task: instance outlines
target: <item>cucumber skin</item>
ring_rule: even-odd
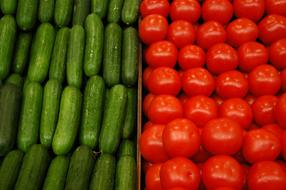
[[[90,12],[90,4],[91,4],[90,0],[74,0],[73,18],[73,22],[72,20],[73,25],[79,25],[83,26],[84,22],[86,19],[86,18]]]
[[[116,174],[115,186],[115,190],[135,190],[136,188],[136,162],[134,157],[128,156],[123,156],[121,157],[120,157],[117,163]]]
[[[54,12],[54,8],[55,0],[39,0],[39,7],[38,14],[38,18],[41,23],[50,22],[53,20]]]
[[[38,0],[18,0],[18,4],[16,16],[18,27],[24,31],[28,31],[32,29],[36,23],[37,19],[38,7]]]
[[[124,0],[124,2],[122,10],[121,19],[125,24],[130,25],[136,22],[138,18],[139,13],[140,1],[141,0]]]
[[[119,157],[126,156],[130,156],[136,158],[136,147],[135,143],[130,140],[126,139],[122,141],[120,145],[119,152]]]
[[[109,3],[107,18],[107,21],[110,23],[117,23],[119,22],[121,17],[121,13],[123,5],[124,0],[110,0]]]
[[[91,0],[91,12],[94,13],[96,13],[102,20],[106,15],[109,2],[109,0]]]
[[[0,1],[1,9],[2,13],[5,15],[11,14],[15,14],[17,7],[17,0],[2,0]]]
[[[23,78],[21,77],[22,76],[16,73],[11,74],[8,78],[7,77],[6,83],[12,84],[16,86],[20,89],[22,89],[23,83]]]
[[[55,5],[54,20],[58,27],[63,27],[69,25],[69,24],[71,20],[72,15],[73,5],[74,0],[56,0]]]

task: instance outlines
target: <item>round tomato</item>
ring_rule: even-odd
[[[147,95],[146,95],[143,101],[143,111],[146,116],[147,116],[148,111],[151,104],[151,103],[155,97],[156,96],[150,93]]]
[[[284,93],[279,99],[275,108],[275,112],[274,110],[276,120],[277,122],[281,127],[285,129],[286,127],[286,116],[285,118],[286,114],[286,93]]]
[[[193,161],[197,163],[203,163],[207,161],[211,156],[211,154],[207,151],[206,150],[202,145],[201,145],[197,154],[195,154],[192,158]]]
[[[197,22],[200,17],[201,12],[201,8],[199,3],[195,0],[174,0],[171,5],[170,16],[172,20],[172,21],[181,20],[185,20],[191,23],[193,23]]]
[[[150,167],[147,171],[145,179],[146,189],[147,190],[163,190],[161,185],[160,178],[160,172],[162,164],[154,164],[154,165]]]
[[[157,124],[153,124],[153,123],[149,121],[145,123],[143,127],[143,131],[144,131],[154,126],[155,125]]]
[[[264,13],[265,3],[264,5],[264,0],[234,0],[233,3],[234,11],[236,16],[238,17],[242,17],[250,19],[255,22],[259,21],[262,17]]]
[[[140,10],[142,17],[145,17],[149,15],[154,14],[162,15],[163,17],[167,17],[169,13],[169,10],[170,6],[168,0],[144,0],[141,2],[140,9]]]
[[[286,67],[280,74],[281,82],[282,89],[285,93],[286,89]]]
[[[265,125],[261,128],[265,130],[266,130],[270,132],[280,139],[282,138],[283,130],[278,124],[267,124],[269,125]],[[282,146],[283,148],[283,145]]]
[[[148,89],[147,84],[148,79],[153,70],[153,69],[154,68],[148,67],[144,69],[143,74],[143,83],[144,87]]]
[[[185,70],[197,67],[203,67],[203,66],[205,63],[205,53],[201,47],[194,45],[187,45],[180,50],[178,57],[178,62],[180,67],[184,70]]]
[[[271,45],[269,49],[269,58],[271,63],[278,69],[282,69],[286,68],[286,38],[284,38],[282,39],[277,41],[272,44]]]
[[[286,0],[265,0],[266,6],[265,5],[266,11],[269,14],[277,14],[286,16]]]
[[[285,161],[286,159],[286,131],[284,130],[281,136],[281,141],[282,151],[282,155]]]

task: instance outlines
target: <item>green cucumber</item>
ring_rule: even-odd
[[[74,0],[74,4],[73,17],[73,22],[72,20],[73,25],[83,25],[86,18],[90,12],[90,0]]]
[[[99,140],[99,147],[101,152],[111,154],[115,153],[120,143],[120,138],[121,140],[124,119],[127,102],[127,92],[126,88],[122,85],[114,85],[116,86],[112,87],[109,93],[108,101],[106,103],[105,107],[103,120],[102,127]]]
[[[56,156],[52,161],[50,165],[44,182],[42,190],[60,190],[64,189],[65,183],[69,165],[69,158],[65,156]]]
[[[39,6],[38,17],[39,21],[43,23],[47,22],[51,22],[53,20],[54,12],[54,8],[55,0],[39,0]]]
[[[44,88],[43,100],[41,116],[40,131],[40,143],[49,148],[52,145],[52,141],[55,130],[57,123],[59,110],[62,87],[60,82],[56,80],[50,79],[46,84]]]
[[[7,78],[6,83],[9,83],[14,85],[18,87],[20,88],[18,89],[22,89],[23,83],[23,79],[19,74],[15,73],[12,74]]]
[[[71,30],[70,37],[69,45],[67,55],[67,81],[69,85],[72,85],[78,88],[80,88],[82,84],[83,68],[82,70],[83,64],[84,47],[85,41],[85,31],[83,27],[79,25],[74,25]]]
[[[120,83],[121,58],[122,38],[122,30],[118,24],[114,23],[110,23],[106,28],[105,33],[104,47],[103,68],[103,76],[106,83],[109,87]]]
[[[121,19],[125,24],[130,25],[136,22],[138,18],[139,14],[140,0],[124,0],[124,2],[122,10]]]
[[[109,190],[113,189],[114,185],[115,177],[116,164],[116,160],[114,156],[109,154],[103,154],[97,159],[91,180],[89,190]]]
[[[23,151],[25,152],[28,150],[30,146],[37,143],[40,123],[40,118],[42,105],[42,101],[43,89],[39,83],[33,82],[29,82],[24,89],[23,94],[23,99],[19,125],[17,141],[18,141],[18,148]]]
[[[136,188],[136,162],[134,157],[128,156],[123,156],[121,157],[120,157],[117,163],[116,174],[115,186],[115,190],[135,190]]]
[[[84,69],[85,75],[90,77],[95,75],[99,73],[101,68],[102,56],[103,52],[104,32],[104,26],[100,18],[95,14],[90,14],[86,19],[85,23],[86,37],[85,55],[84,60]]]
[[[130,156],[136,158],[136,146],[133,141],[129,140],[125,139],[127,140],[123,140],[120,145],[119,152],[119,157],[126,156]]]
[[[126,110],[126,114],[123,126],[123,130],[122,137],[126,139],[132,137],[134,130],[135,132],[136,127],[137,109],[137,89],[133,88],[127,88],[127,97],[128,97],[127,101]]]
[[[73,4],[74,0],[54,0],[56,1],[55,3],[54,20],[56,24],[60,27],[68,26],[71,20],[73,8]]]
[[[31,52],[30,61],[28,71],[28,77],[31,81],[38,82],[42,82],[46,79],[49,69],[50,61],[53,48],[53,46],[55,38],[55,30],[51,24],[47,23],[44,23],[39,26],[35,35],[35,38],[32,45]]]
[[[94,13],[95,13],[102,19],[106,16],[107,8],[108,8],[109,0],[91,0],[91,12]]]
[[[50,160],[50,156],[47,149],[42,145],[38,144],[36,144],[32,146],[31,147],[25,155],[24,157],[22,166],[15,186],[15,190],[36,190],[41,189],[41,186],[43,181],[45,177],[46,172],[48,168]]]
[[[0,3],[2,13],[6,15],[11,14],[15,14],[17,6],[17,0],[1,0]]]
[[[20,29],[27,31],[32,29],[36,23],[37,19],[38,7],[38,0],[18,0],[18,3],[16,17],[17,23]]]
[[[110,0],[108,9],[107,20],[108,22],[113,23],[111,22],[118,23],[120,21],[121,13],[124,0]]]
[[[61,99],[59,115],[57,126],[54,135],[52,143],[52,147],[55,154],[60,155],[61,155],[65,154],[69,152],[73,146],[75,142],[80,122],[80,117],[82,101],[82,95],[79,89],[76,88],[72,86],[67,86],[64,90],[62,94]]]
[[[58,30],[54,44],[53,53],[52,55],[50,69],[49,74],[49,78],[51,79],[55,79],[63,83],[66,75],[66,62],[68,45],[69,41],[69,37],[70,33],[68,28],[66,27],[64,27]]]

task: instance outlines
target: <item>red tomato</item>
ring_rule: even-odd
[[[200,47],[204,49],[208,49],[214,45],[220,43],[224,43],[226,40],[226,32],[224,28],[219,22],[213,21],[208,21],[199,26],[197,32],[197,43]]]
[[[265,5],[266,11],[269,14],[277,14],[286,16],[286,0],[265,0],[266,6]]]
[[[217,104],[218,106],[222,105],[223,101],[223,99],[219,96],[217,94],[212,97]]]
[[[264,13],[265,3],[264,5],[264,0],[234,0],[233,3],[234,11],[236,16],[239,17],[244,17],[250,19],[255,22],[259,21],[262,17]]]
[[[191,23],[193,23],[197,22],[200,17],[201,12],[201,8],[199,3],[195,0],[174,0],[171,5],[170,18],[171,16],[172,21],[181,20],[185,20]]]
[[[195,37],[195,31],[191,23],[188,22],[183,20],[176,20],[178,21],[174,21],[171,25],[170,23],[167,36],[167,39],[175,44],[177,48],[182,48],[187,45],[192,44],[194,43]]]
[[[197,67],[203,67],[203,66],[205,63],[205,53],[201,47],[194,45],[187,45],[180,50],[178,57],[178,62],[180,67],[184,70],[185,70]]]
[[[147,160],[142,159],[142,166],[144,174],[146,174],[149,168],[154,165],[153,163],[149,162],[145,161]]]
[[[235,70],[231,71],[228,71],[221,74],[217,77],[216,82],[216,91],[219,96],[225,99],[232,98],[241,98],[245,97],[248,91],[248,82],[244,75],[240,72]]]
[[[255,122],[260,125],[265,125],[270,124],[275,122],[275,119],[274,110],[278,101],[278,99],[276,96],[270,95],[264,95],[266,96],[261,96],[257,98],[252,106],[252,110]]]
[[[252,105],[256,99],[256,97],[251,94],[249,94],[243,99],[250,105]]]
[[[143,84],[145,88],[149,88],[147,86],[147,82],[149,77],[153,70],[153,68],[149,67],[148,67],[144,69],[143,76]]]
[[[251,190],[285,190],[286,188],[286,173],[283,169],[278,163],[271,161],[264,161],[255,164],[250,168],[248,176],[248,189]]]
[[[234,188],[228,187],[221,187],[214,189],[215,190],[236,190]]]
[[[151,103],[155,97],[156,96],[150,93],[147,95],[146,95],[143,101],[143,111],[146,116],[147,116],[148,111],[151,104]]]
[[[260,35],[259,36],[260,40],[265,44],[268,45],[280,39],[285,38],[286,38],[286,17],[279,15],[272,14],[267,16],[259,23],[258,27]]]
[[[218,114],[217,115],[218,109],[217,111],[217,106],[214,100],[206,96],[200,95],[199,96],[195,96],[187,100],[187,101],[184,106],[184,117],[191,120],[192,121],[199,127],[203,127],[209,120],[216,118]]]
[[[164,40],[167,35],[168,27],[168,23],[165,17],[155,14],[151,14],[153,15],[149,15],[142,19],[139,26],[139,34],[141,39],[144,43],[149,45],[155,42],[159,41]]]
[[[209,70],[211,72],[215,74],[220,74],[227,71],[232,70],[234,70],[238,65],[238,58],[236,50],[227,44],[223,43],[221,43],[213,46],[208,50],[206,59],[207,67]]]
[[[195,154],[192,158],[193,161],[197,163],[203,163],[207,161],[211,156],[209,152],[208,153],[202,145],[201,145],[197,154]]]
[[[150,66],[155,68],[158,67],[168,67],[172,68],[176,65],[178,53],[176,46],[171,42],[167,41],[159,41],[150,45],[146,51],[145,56],[146,63]]]
[[[189,190],[187,188],[177,187],[173,187],[175,188],[171,188],[170,190]]]
[[[240,149],[242,145],[243,139],[243,131],[239,124],[236,122],[230,119],[226,118],[218,118],[211,120],[203,127],[202,134],[202,141],[203,145],[206,149],[209,152],[216,155],[217,154],[232,155],[238,152]]]
[[[282,155],[285,161],[286,159],[286,131],[284,130],[281,136],[281,141],[282,151]]]
[[[154,14],[162,15],[163,17],[167,17],[169,13],[169,10],[170,6],[168,0],[143,0],[141,3],[140,7],[140,11],[142,16],[145,17],[149,15]]]
[[[155,125],[157,124],[153,124],[153,123],[149,121],[145,123],[143,127],[143,131],[144,131],[154,126]]]
[[[254,22],[249,19],[245,18],[239,18],[237,19],[236,19],[230,23],[229,24],[226,29],[227,35],[227,40],[232,46],[237,47],[243,44],[244,43],[251,41],[255,41],[257,38],[259,34],[258,28]]]
[[[256,66],[249,74],[248,78],[249,88],[250,92],[254,95],[256,96],[269,95],[275,95],[280,89],[281,85],[281,81],[279,73],[273,66],[267,64],[263,64],[263,65]]]
[[[236,160],[229,156],[223,155],[212,156],[209,160],[207,160],[203,166],[202,179],[207,189],[212,190],[223,186],[228,187],[235,188],[233,189],[238,190],[242,189],[244,181],[244,172],[241,166]]]
[[[149,107],[149,109],[147,115],[149,120],[154,123],[161,124],[166,124],[175,119],[180,118],[183,116],[183,110],[182,106],[180,102],[176,97],[169,95],[159,95],[154,98]]]
[[[277,41],[272,44],[271,45],[269,49],[269,58],[271,63],[278,69],[282,69],[286,68],[286,38],[284,38],[282,39]]]
[[[282,85],[281,83],[282,87],[282,89],[285,93],[286,89],[286,67],[280,74],[281,81]]]
[[[268,60],[268,51],[265,46],[257,42],[246,42],[239,47],[237,52],[238,54],[239,63],[239,67],[242,71],[247,72],[249,72],[254,68],[259,65],[263,64],[267,64]]]
[[[160,173],[161,183],[164,190],[169,190],[175,187],[178,187],[190,189],[198,189],[200,181],[200,175],[198,167],[190,160],[186,158],[182,157],[178,157],[170,160],[169,160],[162,165]]]
[[[286,127],[286,116],[285,118],[286,114],[286,93],[284,93],[279,99],[275,108],[275,112],[274,110],[276,120],[277,122],[281,127],[285,129]]]
[[[278,125],[276,124],[267,124],[269,125],[265,125],[261,128],[268,131],[272,133],[277,137],[280,139],[282,138],[283,129]]]
[[[150,167],[147,171],[145,179],[146,189],[147,190],[163,190],[161,185],[160,178],[160,172],[162,164],[154,164],[154,165]]]
[[[191,96],[200,95],[210,96],[214,90],[215,86],[215,81],[213,77],[206,69],[202,68],[192,68],[194,69],[190,69],[184,72],[182,78],[182,85],[184,93],[188,96],[191,97]]]

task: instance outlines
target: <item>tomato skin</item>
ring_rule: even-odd
[[[168,67],[172,68],[176,65],[178,53],[178,51],[176,47],[172,42],[166,41],[158,41],[160,42],[156,42],[149,46],[147,50],[146,49],[145,58],[146,62],[149,66],[154,68],[159,67]]]
[[[148,89],[147,82],[149,77],[153,70],[153,68],[149,67],[148,67],[144,69],[143,74],[143,86]]]
[[[143,104],[143,111],[146,116],[147,116],[148,111],[152,101],[153,101],[155,97],[156,96],[150,93],[144,97]]]
[[[194,45],[187,45],[181,49],[178,55],[178,62],[180,67],[184,70],[186,70],[197,67],[203,67],[205,63],[205,53],[201,47]]]
[[[236,190],[234,188],[228,187],[221,187],[214,189],[215,190]]]
[[[279,125],[283,128],[285,129],[286,127],[286,116],[285,118],[286,110],[286,93],[284,93],[279,99],[275,108],[275,112],[274,110],[276,120]]]
[[[149,15],[142,19],[139,26],[139,35],[141,39],[145,44],[149,45],[155,42],[163,40],[166,38],[168,29],[168,23],[165,17],[162,16],[157,14],[151,14],[153,15]]]
[[[211,156],[211,154],[207,151],[206,150],[202,145],[201,145],[197,154],[195,154],[192,158],[193,161],[197,163],[203,163],[207,161]]]
[[[264,0],[234,0],[233,2],[234,12],[237,18],[238,17],[244,17],[249,19],[255,22],[259,21],[262,17],[264,13],[264,11],[265,5]]]
[[[274,135],[280,139],[282,138],[283,130],[278,124],[267,124],[269,125],[264,125],[261,129],[267,130],[268,131],[274,134]],[[282,147],[283,149],[283,144]]]
[[[256,97],[251,94],[248,94],[244,99],[250,106],[253,105],[254,101],[255,103]]]
[[[144,174],[146,174],[149,168],[154,165],[154,164],[143,159],[142,160],[142,167]]]
[[[269,58],[271,63],[278,69],[285,69],[286,67],[286,38],[283,38],[271,44],[270,48],[269,49]],[[286,9],[285,10],[286,12]]]
[[[285,161],[286,159],[286,131],[284,130],[281,136],[281,141],[282,151],[282,155]]]
[[[144,17],[145,17],[152,14],[158,14],[164,16],[162,17],[167,17],[169,13],[170,6],[168,0],[143,0],[141,3],[140,8],[140,12],[143,18]]]
[[[286,67],[280,74],[281,81],[282,85],[281,83],[282,87],[282,89],[285,93],[286,89]]]
[[[197,22],[200,17],[201,13],[201,8],[199,3],[195,0],[174,0],[171,5],[170,14],[172,21],[181,20],[185,20],[191,23],[193,23]]]
[[[146,186],[146,190],[163,190],[161,185],[160,178],[160,172],[162,164],[155,164],[149,168],[146,173],[145,182]]]
[[[265,5],[266,3],[265,9],[266,7],[266,12],[269,14],[277,14],[281,15],[286,16],[286,1],[284,0],[265,0]]]

